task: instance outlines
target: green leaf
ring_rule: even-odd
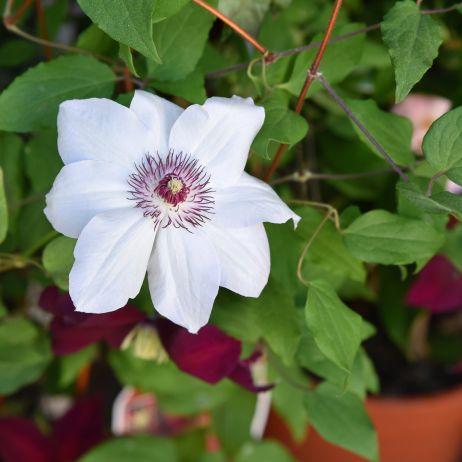
[[[8,210],[5,190],[4,185],[3,175],[3,171],[0,166],[0,244],[5,239],[8,229]]]
[[[190,0],[154,0],[155,5],[152,19],[154,23],[161,21],[179,12]]]
[[[8,311],[5,305],[4,304],[2,299],[0,297],[0,319],[4,318],[8,313]]]
[[[354,114],[372,134],[374,137],[385,150],[390,157],[399,165],[410,165],[414,160],[414,156],[411,151],[412,125],[408,119],[388,112],[382,111],[374,100],[357,100],[347,99],[346,101],[348,106]],[[382,156],[370,142],[361,130],[351,121],[350,121],[360,140],[364,142],[371,150],[373,153],[382,158]]]
[[[119,49],[119,56],[124,62],[131,73],[137,77],[139,77],[139,75],[136,69],[134,64],[133,57],[130,47],[127,46],[121,43],[120,42]]]
[[[264,17],[270,6],[271,0],[219,0],[218,6],[218,10],[234,21],[253,36],[256,36],[260,25]]]
[[[11,133],[0,132],[0,166],[3,171],[3,175],[4,187],[9,210],[9,218],[8,216],[10,234],[15,234],[16,228],[16,221],[20,210],[19,203],[21,201],[24,191],[24,169],[23,164],[24,154],[23,150],[24,144],[20,137]]]
[[[222,451],[219,452],[207,453],[201,455],[198,461],[199,462],[226,462],[226,458]]]
[[[328,383],[323,383],[312,392],[305,394],[305,405],[310,421],[320,435],[327,440],[335,444],[371,460],[378,460],[378,446],[376,433],[360,399],[355,394],[348,392],[340,393],[336,387]]]
[[[272,281],[267,285],[259,299],[252,299],[226,293],[222,295],[215,305],[212,315],[213,322],[231,335],[246,341],[253,342],[263,337],[275,353],[287,364],[293,363],[294,357],[301,336],[298,319],[298,310],[294,305],[293,294]]]
[[[129,461],[144,462],[179,462],[179,455],[172,439],[149,435],[139,435],[112,439],[103,443],[92,449],[77,462],[125,462]]]
[[[45,201],[43,198],[38,201],[36,200],[29,203],[21,208],[17,223],[17,237],[19,247],[26,252],[32,252],[33,253],[40,248],[53,237],[57,234],[52,228],[50,223],[44,214],[43,211],[45,207]]]
[[[339,367],[322,353],[310,332],[305,332],[302,338],[299,349],[297,353],[297,361],[300,365],[316,375],[325,379],[337,386],[340,392],[349,391],[358,395],[359,397],[364,398],[367,391],[373,392],[377,392],[379,388],[378,378],[372,363],[364,349],[360,347],[355,357],[351,372],[347,372]]]
[[[272,158],[274,155],[279,143],[287,144],[291,147],[305,137],[308,130],[308,125],[305,118],[289,109],[290,96],[287,92],[280,90],[275,90],[269,99],[263,102],[262,106],[265,108],[265,120],[262,128],[257,135],[252,145],[252,149],[265,158]]]
[[[462,184],[462,106],[445,114],[432,124],[423,141],[423,148],[427,161],[439,172],[445,172],[450,179],[459,184]]]
[[[268,377],[271,384],[275,380],[277,384],[271,391],[272,397],[272,405],[277,412],[285,421],[291,430],[294,437],[297,441],[301,441],[305,435],[308,422],[306,413],[303,406],[303,399],[305,391],[295,388],[285,380],[281,375],[276,371]],[[297,368],[293,367],[287,371],[287,375],[294,377],[300,383],[306,383],[306,375]],[[279,368],[284,368],[284,365],[279,365]]]
[[[346,78],[355,68],[361,59],[363,45],[365,37],[364,34],[359,34],[347,40],[332,43],[328,46],[319,70],[330,84],[334,84],[339,82]],[[288,81],[280,86],[296,96],[298,96],[306,78],[309,69],[317,52],[317,48],[302,52],[297,56],[292,73]],[[361,28],[362,24],[355,24],[351,23],[336,28],[334,36],[353,32]],[[311,95],[323,88],[316,80],[311,86],[307,96]],[[323,34],[319,34],[313,38],[313,42],[318,42],[322,40]]]
[[[412,206],[426,213],[437,214],[452,214],[462,221],[462,197],[445,191],[438,192],[429,196],[422,190],[416,182],[412,181],[398,183],[397,188],[399,194],[412,204]]]
[[[160,81],[175,81],[184,78],[194,70],[203,52],[208,37],[209,31],[215,19],[211,14],[190,1],[180,12],[159,23],[155,24],[153,36],[162,61],[161,65],[149,60],[149,76]],[[217,2],[213,1],[207,3],[214,4]]]
[[[443,234],[438,232],[434,227],[420,220],[405,218],[383,210],[373,210],[356,219],[344,232],[345,243],[351,253],[363,261],[385,264],[401,265],[427,259],[434,255],[442,245],[444,240]]]
[[[343,303],[329,284],[322,280],[317,280],[310,283],[305,310],[305,317],[307,326],[321,352],[339,367],[346,371],[351,371],[355,357],[358,351],[361,341],[362,318]]]
[[[462,196],[445,191],[441,191],[432,195],[431,199],[441,207],[443,207],[460,220],[462,220]]]
[[[430,15],[422,14],[418,5],[413,0],[404,0],[396,3],[394,7],[388,12],[381,25],[382,36],[385,44],[388,48],[395,72],[396,84],[396,101],[400,102],[405,98],[416,83],[420,81],[423,76],[432,65],[433,61],[438,55],[438,50],[443,40],[441,27]]]
[[[88,56],[63,56],[51,61],[39,64],[18,77],[0,95],[0,130],[26,132],[55,124],[59,104],[66,100],[76,98],[103,97],[110,97],[114,87],[115,76],[109,67]]]
[[[110,56],[115,55],[117,51],[118,43],[110,37],[95,24],[91,23],[86,29],[82,31],[78,37],[76,45],[77,47],[100,54]]]
[[[403,351],[407,351],[409,344],[409,334],[415,318],[420,312],[416,309],[411,309],[406,304],[406,299],[407,285],[403,284],[400,272],[397,267],[380,267],[380,281],[378,297],[378,313],[380,317],[380,321],[388,337]],[[393,290],[389,289],[393,286]]]
[[[74,262],[74,258],[73,251],[77,240],[62,236],[59,236],[52,241],[45,247],[42,258],[42,262],[45,269],[53,279],[57,286],[64,290],[68,290],[68,276]]]
[[[97,344],[93,344],[74,353],[63,356],[55,357],[56,365],[56,376],[52,377],[54,383],[59,389],[63,389],[72,385],[73,384],[82,368],[91,362],[97,355]]]
[[[265,442],[254,443],[254,442],[245,444],[237,456],[234,462],[295,462],[295,461],[286,449],[279,444],[273,441],[263,441]]]
[[[8,318],[0,320],[0,375],[2,379],[0,382],[0,394],[9,394],[14,392],[23,386],[33,382],[41,375],[51,359],[51,355],[49,341],[34,325],[25,319],[20,317],[16,318]]]
[[[49,192],[56,177],[63,166],[63,163],[58,153],[57,146],[57,133],[55,129],[50,130],[43,130],[39,132],[26,144],[25,151],[25,168],[28,178],[31,183],[33,191],[37,193],[45,193]]]
[[[147,57],[157,62],[161,62],[153,37],[153,30],[152,21],[154,6],[153,0],[77,0],[80,6],[87,16],[111,37],[129,47],[133,48]]]
[[[342,115],[331,119],[332,130],[342,125],[348,130],[353,138],[348,137],[344,138],[335,137],[329,132],[316,141],[322,154],[320,157],[320,169],[327,173],[332,172],[338,174],[353,174],[365,172],[384,171],[389,167],[385,161],[372,153],[370,144],[367,145],[358,139],[355,139],[356,135],[348,119]],[[353,181],[346,181],[330,179],[325,181],[340,191],[343,197],[347,197],[355,201],[363,201],[372,202],[381,197],[386,186],[389,182],[389,178],[392,174],[386,174],[369,177],[359,178]],[[337,154],[342,151],[342,155]]]
[[[22,39],[17,39],[5,40],[0,47],[0,67],[13,67],[17,66],[22,63],[29,60],[34,56],[36,49],[33,44]]]
[[[172,95],[181,97],[192,103],[203,104],[207,97],[205,89],[205,82],[203,72],[196,70],[183,79],[172,82],[163,82],[155,80],[151,84],[152,87],[159,91]]]
[[[225,402],[215,409],[212,416],[213,430],[217,435],[221,446],[226,453],[234,456],[239,450],[245,442],[249,440],[249,432],[255,411],[256,401],[256,396],[240,387],[236,388]]]

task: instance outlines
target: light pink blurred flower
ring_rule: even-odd
[[[412,149],[418,154],[422,155],[422,144],[424,136],[434,121],[450,110],[452,105],[451,101],[443,97],[430,95],[414,94],[410,94],[407,98],[392,108],[392,112],[410,119],[413,125]]]
[[[460,186],[452,181],[448,179],[445,186],[445,190],[451,193],[456,194],[461,194],[462,192],[462,186]]]

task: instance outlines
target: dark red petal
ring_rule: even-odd
[[[444,255],[437,255],[431,259],[418,275],[407,294],[406,300],[409,305],[425,308],[435,313],[439,313],[458,309],[462,309],[462,274]]]
[[[69,294],[60,291],[56,286],[49,286],[41,294],[39,301],[40,306],[62,320],[66,324],[72,325],[80,322],[85,319],[88,315],[84,313],[75,312],[75,308]]]
[[[62,319],[56,317],[51,324],[50,329],[52,340],[52,347],[55,355],[65,355],[73,353],[91,344],[100,340],[104,335],[104,330],[102,333],[100,329],[82,329],[79,325],[69,326],[63,323]]]
[[[79,402],[54,424],[54,431],[51,439],[53,444],[55,460],[59,462],[64,462],[75,461],[85,452],[105,439],[103,407],[102,401],[96,398],[88,398]]]
[[[241,345],[239,341],[227,335],[214,326],[210,325],[203,327],[198,334],[191,334],[185,329],[163,319],[158,321],[157,325],[162,342],[171,359],[175,362],[178,368],[209,383],[216,383],[230,374],[238,364],[241,351]]]
[[[55,315],[51,325],[51,331],[53,350],[56,355],[61,355],[73,353],[99,340],[105,340],[113,347],[118,347],[125,337],[135,325],[147,319],[146,315],[135,307],[129,305],[113,312],[101,314],[91,314],[76,312],[75,308],[69,295],[61,292],[55,287],[49,287],[42,292],[40,299],[40,306]]]
[[[273,388],[275,386],[270,384],[264,385],[259,386],[254,384],[250,368],[250,362],[246,361],[240,361],[237,365],[235,369],[229,374],[229,378],[236,383],[254,393],[257,393],[267,391]]]
[[[50,462],[52,458],[50,443],[46,438],[38,429],[33,422],[23,418],[9,417],[0,419],[0,460],[3,462]]]

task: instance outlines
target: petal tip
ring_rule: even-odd
[[[297,228],[299,223],[301,219],[301,217],[294,213],[293,213],[291,218],[289,219],[292,219],[294,226],[294,231]]]

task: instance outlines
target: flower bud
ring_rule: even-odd
[[[156,328],[149,324],[139,324],[133,328],[125,338],[121,346],[122,350],[131,349],[136,357],[147,360],[153,360],[160,364],[165,363],[169,361],[169,357],[162,344]]]

